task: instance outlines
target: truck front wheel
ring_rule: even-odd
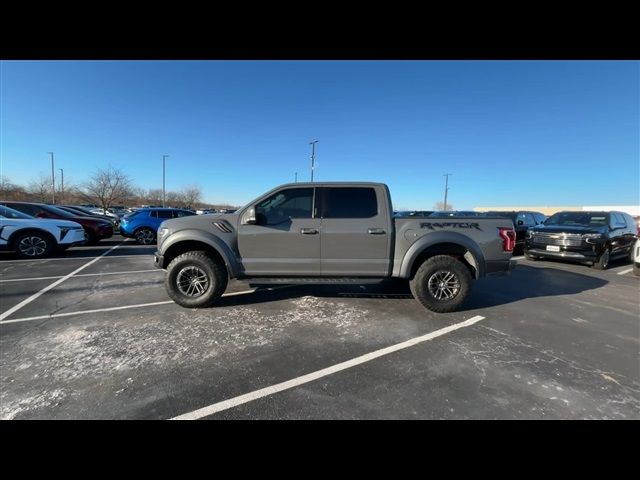
[[[213,258],[205,251],[191,251],[180,255],[171,261],[167,268],[168,273],[165,279],[165,286],[168,294],[178,305],[189,308],[201,308],[210,306],[221,297],[227,287],[228,279],[228,273],[224,264],[220,261]]]
[[[424,307],[432,311],[440,313],[452,312],[458,310],[466,300],[470,292],[473,280],[469,271],[463,263],[453,257],[445,255],[438,255],[430,258],[422,263],[410,281],[410,288],[413,295]]]

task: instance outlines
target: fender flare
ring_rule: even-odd
[[[457,244],[467,249],[474,259],[476,268],[476,279],[485,276],[486,267],[483,252],[477,243],[469,237],[456,232],[441,232],[428,233],[414,243],[407,251],[402,259],[398,276],[401,278],[409,278],[414,263],[421,253],[428,248],[438,244],[449,243]]]
[[[201,242],[213,248],[222,258],[232,278],[236,278],[239,274],[240,270],[238,262],[234,253],[228,245],[221,239],[215,235],[199,229],[185,229],[173,233],[162,243],[160,252],[163,256],[170,248],[179,243],[189,241]]]

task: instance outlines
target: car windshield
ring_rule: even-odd
[[[50,212],[51,213],[58,215],[65,218],[73,218],[81,215],[77,214],[73,214],[61,209],[51,205],[42,205],[42,208]]]
[[[13,209],[5,206],[0,205],[0,217],[4,218],[19,219],[32,219],[33,217]]]
[[[83,207],[75,206],[68,206],[65,208],[69,208],[70,209],[78,212],[78,214],[84,214],[93,215],[93,213],[87,209]]]
[[[548,218],[544,223],[546,225],[564,225],[571,226],[569,225],[586,226],[604,226],[608,224],[608,215],[604,212],[559,212]]]

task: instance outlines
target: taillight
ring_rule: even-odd
[[[499,227],[499,234],[503,241],[503,250],[508,252],[512,252],[515,247],[516,238],[516,234],[514,229],[509,227],[507,228]]]

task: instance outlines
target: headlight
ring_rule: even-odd
[[[63,240],[68,233],[69,231],[78,230],[82,230],[82,227],[75,227],[63,226],[57,225],[61,232],[60,235],[60,240]]]
[[[583,234],[582,237],[587,243],[596,243],[601,240],[602,240],[603,236],[602,234]]]

